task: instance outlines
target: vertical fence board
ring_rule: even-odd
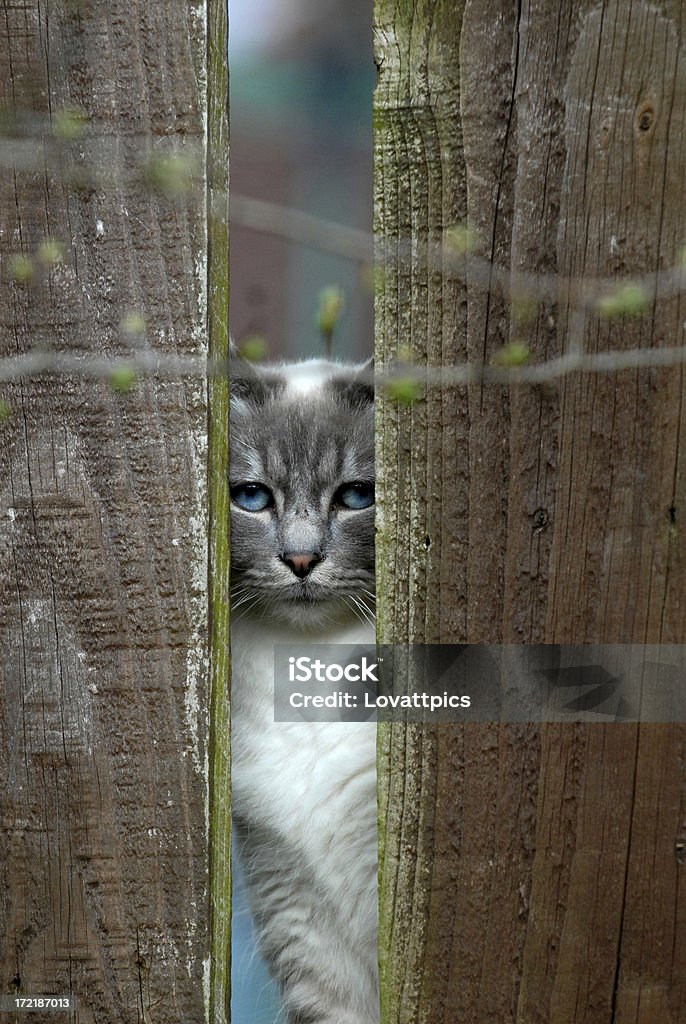
[[[578,315],[582,280],[663,272],[678,262],[684,239],[684,32],[668,4],[583,3],[376,2],[376,250],[384,266],[377,302],[377,361],[382,367],[407,350],[420,366],[492,360],[510,342],[526,343],[535,362],[556,357],[576,346],[594,352],[683,345],[683,298],[665,293],[640,316],[600,317],[594,308]],[[383,1024],[404,1021],[543,1024],[617,1024],[686,1021],[683,862],[686,796],[684,725],[484,725],[380,730],[381,936]],[[383,397],[379,403],[379,622],[382,641],[471,642],[683,642],[683,373],[678,367],[566,376],[546,385],[431,387],[409,407]],[[440,245],[465,216],[473,235],[472,256],[516,271],[581,279],[546,296],[514,293],[512,305],[468,258],[457,278]]]
[[[0,426],[0,986],[2,994],[74,994],[79,1003],[68,1019],[81,1022],[205,1021],[204,964],[208,954],[207,752],[206,403],[204,380],[140,379],[119,373],[113,383],[75,373],[17,379],[1,386],[10,413]],[[126,354],[132,344],[164,353],[202,354],[205,341],[205,215],[202,191],[178,189],[170,154],[201,167],[203,150],[202,104],[204,3],[85,0],[4,3],[0,18],[0,248],[0,350],[4,357],[40,348],[73,356]],[[52,266],[43,244],[52,238],[64,245],[64,259]],[[33,261],[33,279],[27,281],[17,256]],[[36,1013],[33,1021],[54,1020],[54,1014]]]

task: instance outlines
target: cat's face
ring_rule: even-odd
[[[232,611],[235,620],[245,612],[308,628],[357,617],[371,619],[374,599],[374,434],[373,391],[358,371],[319,361],[260,370],[235,359],[232,364],[230,492],[231,496]]]

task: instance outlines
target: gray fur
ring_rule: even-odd
[[[313,393],[303,396],[286,387],[286,378],[276,370],[259,373],[248,364],[235,366],[232,381],[230,484],[254,480],[267,483],[275,497],[276,509],[257,514],[232,507],[232,583],[237,614],[243,604],[252,603],[264,613],[299,625],[325,622],[350,612],[355,606],[354,597],[368,610],[373,606],[374,571],[374,508],[354,511],[330,508],[335,491],[346,481],[374,481],[374,419],[372,393],[359,374],[342,369]],[[280,558],[287,551],[314,551],[322,560],[306,580],[298,580]]]
[[[275,723],[273,698],[273,645],[300,638],[307,643],[374,643],[374,508],[346,509],[332,499],[343,484],[374,481],[374,397],[364,369],[316,363],[260,369],[236,361],[232,369],[230,484],[260,483],[270,489],[275,503],[255,513],[232,504],[232,781],[234,818],[261,950],[280,986],[287,1024],[378,1024],[376,736],[374,723]],[[301,578],[284,559],[287,552],[312,552],[320,560]],[[302,375],[314,374],[315,384],[303,383]]]

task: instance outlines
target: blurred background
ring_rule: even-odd
[[[232,218],[230,327],[238,344],[254,335],[266,339],[271,356],[297,357],[321,354],[323,345],[315,321],[321,290],[334,285],[344,290],[344,311],[334,337],[334,355],[355,359],[369,357],[373,344],[372,290],[369,271],[362,263],[286,240],[275,233],[256,232],[240,224],[239,198],[244,196],[274,203],[352,228],[370,232],[372,216],[372,93],[375,75],[372,53],[372,0],[230,0],[231,195],[237,197]]]
[[[343,289],[344,307],[333,336],[333,356],[355,360],[367,358],[373,350],[373,299],[369,266],[363,261],[298,244],[283,237],[275,216],[270,229],[257,231],[244,225],[250,219],[241,198],[262,200],[369,234],[372,226],[372,97],[375,75],[372,53],[372,0],[230,0],[230,67],[231,123],[230,164],[232,207],[230,329],[239,345],[257,337],[267,342],[269,358],[297,358],[323,354],[323,339],[316,322],[322,291],[333,286]],[[272,1024],[277,1019],[278,995],[256,950],[240,867],[236,865],[234,883],[232,982],[232,1020],[237,1024]],[[337,232],[326,232],[331,248],[337,248]],[[343,232],[340,240],[349,248],[350,236]]]

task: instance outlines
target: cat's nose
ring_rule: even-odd
[[[286,552],[281,558],[298,578],[304,579],[321,559],[320,555],[314,552]]]

